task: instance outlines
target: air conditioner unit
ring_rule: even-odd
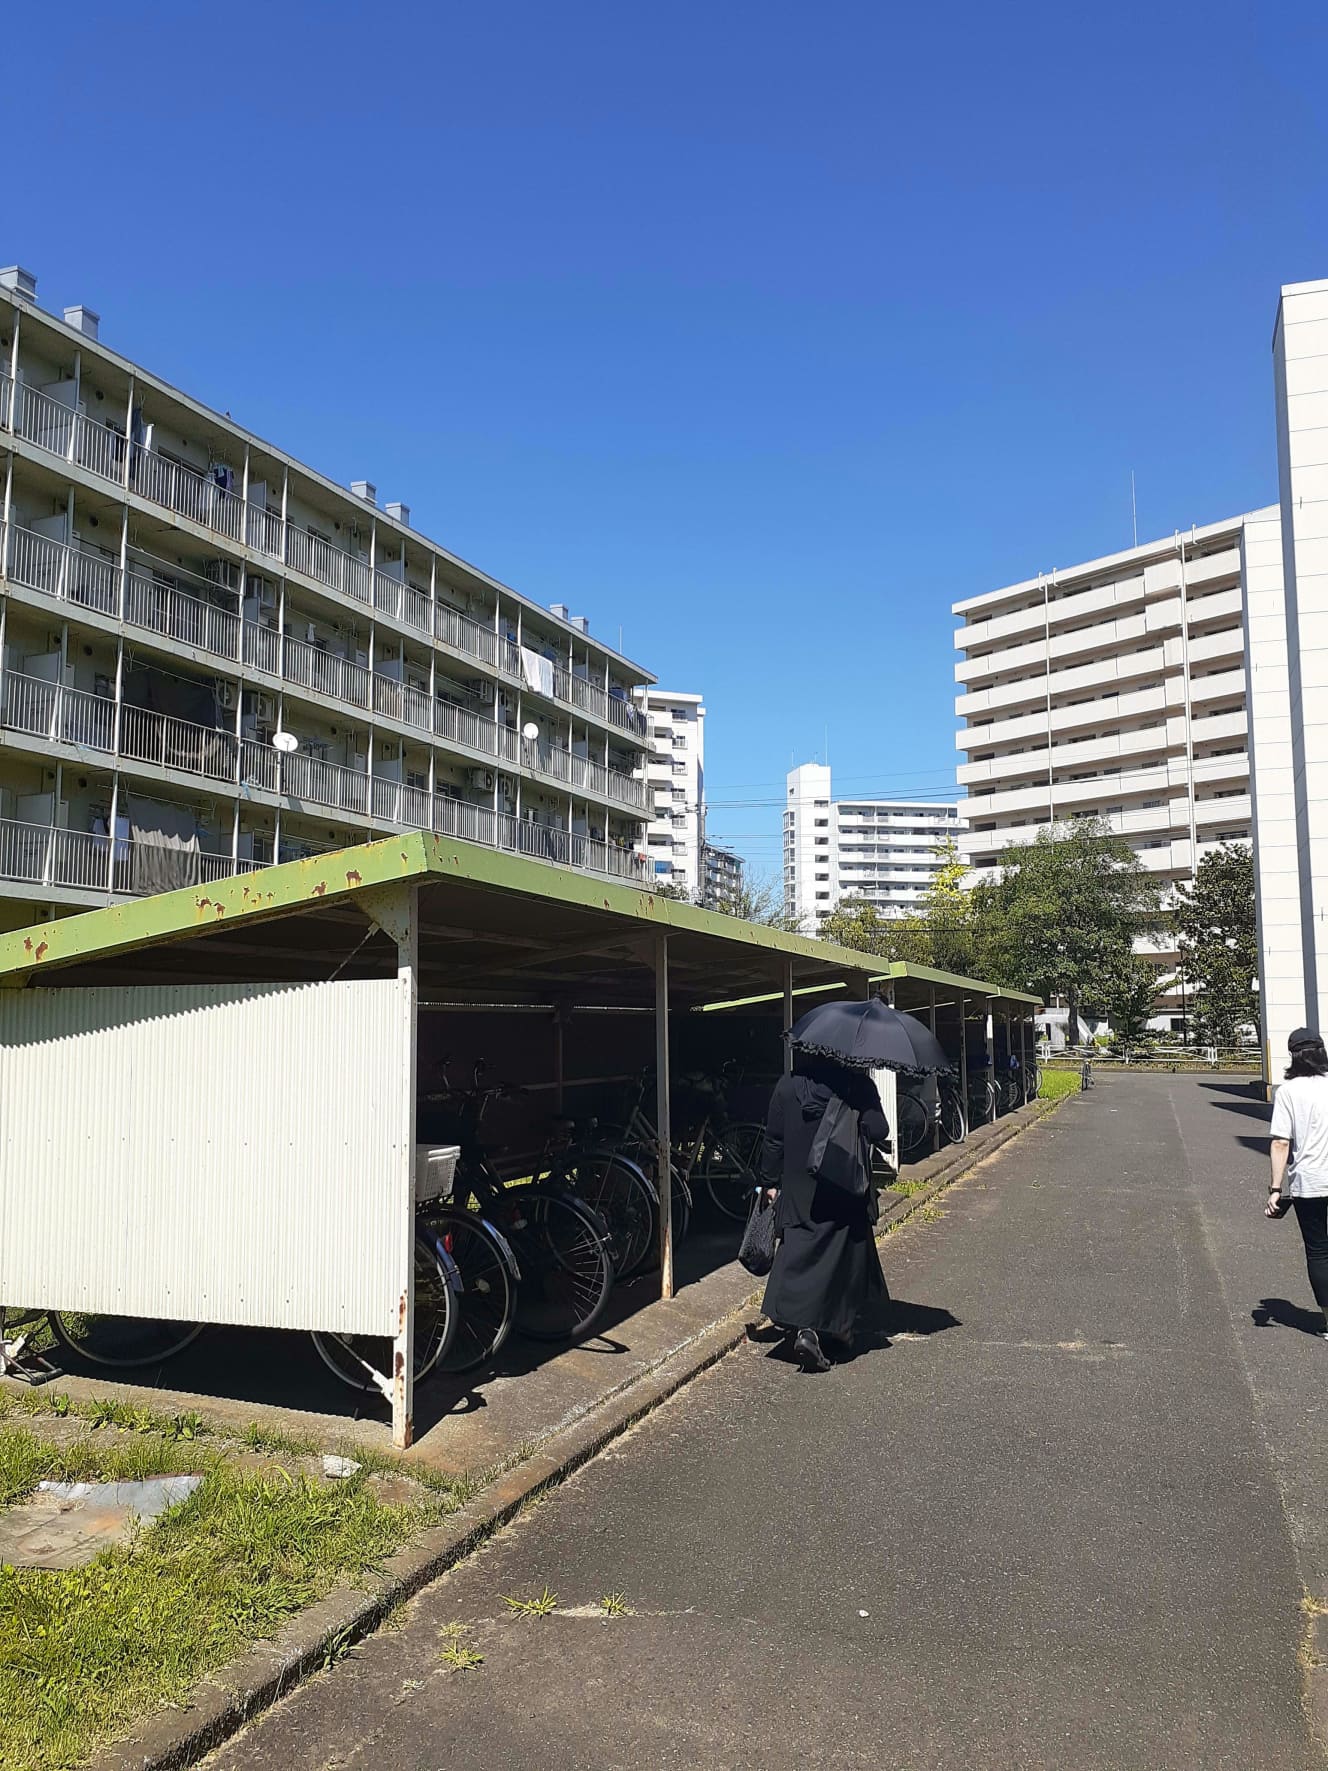
[[[484,704],[492,704],[495,699],[495,684],[488,679],[478,679],[470,684],[470,690],[475,699]]]
[[[218,696],[219,704],[223,709],[234,709],[237,703],[239,693],[237,684],[228,680],[224,680],[220,683]]]
[[[470,771],[469,778],[473,787],[478,791],[486,793],[492,793],[495,786],[495,776],[493,770],[485,768],[477,768]]]
[[[351,759],[351,766],[354,771],[361,773],[368,773],[368,760],[367,753],[353,752]]]
[[[277,711],[275,698],[269,695],[260,693],[256,698],[255,709],[257,719],[261,722],[269,723],[275,720]]]
[[[222,558],[216,558],[206,561],[205,574],[210,583],[225,589],[238,592],[242,582],[242,569],[238,563]]]

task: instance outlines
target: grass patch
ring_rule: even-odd
[[[1079,1092],[1080,1086],[1079,1070],[1056,1070],[1042,1069],[1038,1099],[1047,1100],[1059,1100],[1071,1094]]]
[[[363,1474],[327,1485],[284,1471],[237,1471],[219,1449],[158,1434],[115,1440],[98,1435],[65,1447],[49,1446],[16,1424],[0,1429],[0,1502],[11,1503],[43,1479],[131,1479],[150,1474],[199,1472],[205,1479],[182,1507],[80,1570],[56,1572],[0,1567],[0,1763],[35,1771],[65,1771],[162,1704],[182,1702],[194,1682],[322,1596],[338,1581],[363,1576],[417,1531],[454,1509],[456,1496],[432,1494],[418,1506],[381,1504]]]
[[[613,1617],[629,1615],[630,1611],[624,1593],[616,1591],[603,1596],[598,1602],[601,1610],[606,1617]]]
[[[929,1180],[915,1179],[906,1180],[897,1178],[891,1181],[887,1190],[892,1193],[907,1197],[923,1191],[933,1184]]]

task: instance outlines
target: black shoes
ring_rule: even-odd
[[[831,1369],[831,1362],[823,1350],[817,1332],[811,1329],[801,1329],[796,1334],[793,1345],[793,1353],[805,1372],[823,1372]]]

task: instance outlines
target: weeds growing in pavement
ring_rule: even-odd
[[[556,1610],[558,1603],[558,1597],[545,1585],[539,1596],[532,1599],[505,1597],[503,1603],[517,1614],[530,1618],[541,1618]]]
[[[474,1670],[483,1663],[484,1655],[464,1645],[462,1639],[468,1632],[468,1626],[458,1623],[452,1623],[439,1632],[442,1643],[439,1652],[439,1660],[445,1666],[454,1671]]]
[[[598,1602],[603,1614],[607,1617],[613,1617],[629,1615],[629,1608],[626,1603],[625,1595],[621,1592],[614,1591],[604,1596]]]

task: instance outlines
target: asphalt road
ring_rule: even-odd
[[[944,1216],[891,1237],[884,1260],[907,1333],[826,1377],[804,1376],[752,1346],[722,1362],[412,1605],[401,1622],[304,1687],[214,1757],[216,1767],[417,1771],[432,1768],[874,1767],[882,1771],[1298,1771],[1325,1763],[1306,1718],[1300,1665],[1305,1591],[1328,1597],[1328,1452],[1320,1426],[1328,1347],[1296,1326],[1308,1295],[1294,1222],[1261,1219],[1263,1118],[1242,1084],[1122,1076],[1073,1101],[944,1197]],[[439,1660],[449,1624],[484,1661],[464,1672]],[[549,1587],[560,1605],[549,1617],[520,1617],[504,1603]],[[621,1592],[632,1614],[606,1620],[596,1602]]]

